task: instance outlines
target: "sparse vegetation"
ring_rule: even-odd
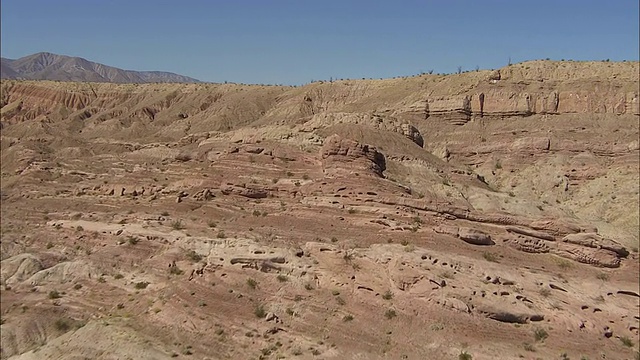
[[[551,292],[551,290],[550,289],[546,287],[543,287],[539,290],[539,294],[544,297],[546,297],[550,296]]]
[[[396,317],[397,315],[396,311],[392,309],[387,309],[384,315],[387,319],[392,319]]]
[[[217,226],[216,222],[215,222],[211,220],[210,220],[207,222],[207,226],[210,228],[215,228]]]
[[[51,299],[57,299],[62,297],[60,293],[56,290],[53,290],[48,293],[48,298]]]
[[[343,322],[348,322],[353,320],[355,318],[350,314],[346,315],[342,318]]]
[[[539,342],[543,341],[548,337],[548,333],[545,329],[541,328],[538,328],[534,330],[534,337],[537,342]]]
[[[498,258],[496,254],[488,252],[484,252],[483,254],[483,258],[488,261],[491,262],[498,262]]]
[[[247,285],[248,286],[252,289],[256,289],[258,284],[256,280],[252,278],[248,278],[246,281]]]
[[[466,352],[467,351],[463,351],[459,354],[458,359],[459,360],[472,360],[472,355]]]
[[[263,305],[261,304],[260,304],[256,306],[254,310],[254,313],[257,318],[262,318],[266,317],[266,311]]]
[[[193,262],[200,262],[203,258],[204,257],[193,250],[191,249],[187,251],[185,255],[187,259],[191,260]]]
[[[59,331],[66,332],[71,329],[71,325],[69,321],[65,319],[58,319],[54,324],[55,328]]]
[[[603,281],[608,281],[610,277],[608,276],[610,275],[604,272],[601,272],[596,275],[596,277],[597,279]]]
[[[532,344],[528,343],[524,343],[523,346],[524,350],[531,352],[535,352],[536,350],[534,346]]]
[[[161,217],[162,216],[166,217],[170,215],[168,211],[164,211],[161,213]]]
[[[226,238],[226,236],[224,231],[220,230],[217,234],[216,237],[220,239],[222,239]]]
[[[634,345],[633,341],[628,337],[624,336],[620,337],[620,340],[624,346],[632,348]]]
[[[306,283],[304,287],[305,287],[305,289],[309,291],[314,290],[313,286],[309,283]]]
[[[280,274],[277,276],[277,280],[280,282],[286,282],[288,281],[288,277],[286,275]]]
[[[137,289],[145,289],[150,284],[147,282],[142,281],[140,282],[135,283],[134,287]]]
[[[171,222],[171,228],[175,230],[180,230],[185,229],[185,227],[183,223],[182,224],[182,220],[178,219]]]
[[[561,258],[557,258],[556,262],[561,269],[565,270],[569,269],[573,267],[573,264],[568,260]]]
[[[393,298],[393,293],[389,290],[387,290],[382,296],[383,299],[386,300],[392,300]]]
[[[134,245],[138,244],[139,240],[137,237],[133,236],[128,236],[127,238],[128,242],[130,245]]]

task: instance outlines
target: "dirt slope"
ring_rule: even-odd
[[[638,63],[594,63],[532,61],[496,70],[441,76],[432,75],[382,80],[343,80],[290,87],[225,84],[115,84],[2,81],[0,97],[2,168],[1,204],[2,359],[105,358],[300,359],[456,359],[464,352],[476,359],[559,358],[637,359],[640,298],[638,255],[639,209],[639,144]]]

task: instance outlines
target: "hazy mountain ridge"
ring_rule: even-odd
[[[1,77],[5,79],[48,80],[85,82],[139,83],[196,83],[201,81],[196,79],[169,72],[155,71],[141,71],[125,70],[90,61],[79,57],[73,57],[43,52],[16,59],[2,58]]]

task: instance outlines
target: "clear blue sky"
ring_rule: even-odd
[[[617,60],[639,60],[639,0],[545,0],[533,1],[503,0],[378,1],[374,0],[219,0],[1,0],[1,52],[3,57],[16,58],[42,51],[75,56],[130,70],[159,70],[175,72],[205,81],[223,82],[302,84],[313,80],[335,78],[389,77],[415,74],[423,71],[454,72],[459,65],[464,69],[503,67],[510,57],[513,63],[532,59]]]

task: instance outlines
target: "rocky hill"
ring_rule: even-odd
[[[41,359],[129,357],[139,359],[192,358],[409,359],[472,359],[637,358],[640,299],[638,252],[640,223],[638,63],[532,61],[489,71],[376,80],[341,80],[296,87],[223,84],[124,84],[4,80],[0,88],[2,233],[1,249],[2,359]]]
[[[14,60],[2,58],[2,70],[1,75],[2,79],[47,80],[81,82],[139,83],[198,83],[198,80],[169,72],[151,71],[138,71],[124,70],[89,61],[79,57],[72,57],[44,52],[41,52]]]

